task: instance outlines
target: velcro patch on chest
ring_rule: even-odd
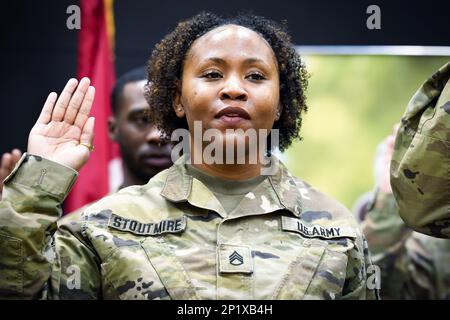
[[[349,238],[356,238],[356,233],[351,229],[345,226],[323,226],[311,224],[305,222],[297,218],[282,216],[282,230],[294,232],[299,233],[304,236],[309,238],[313,238],[315,237],[328,239],[348,237]]]
[[[251,249],[247,246],[243,246],[227,244],[220,244],[218,252],[219,256],[219,269],[221,273],[238,273],[251,274],[253,271],[253,264],[252,260]]]
[[[162,220],[158,222],[154,223],[143,223],[136,220],[126,218],[113,214],[112,213],[108,223],[108,227],[116,229],[121,231],[130,232],[137,235],[160,235],[166,233],[178,233],[183,232],[186,228],[186,224],[187,220],[185,216],[179,217],[180,218]]]

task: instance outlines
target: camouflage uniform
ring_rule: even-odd
[[[394,152],[391,164],[391,184],[399,209],[400,215],[410,227],[420,232],[437,237],[450,237],[450,81],[450,61],[424,83],[411,100],[404,115],[396,138]]]
[[[369,299],[377,297],[376,284],[366,285],[369,277],[366,271],[371,265],[366,242],[355,220],[344,207],[307,184],[291,176],[281,163],[277,168],[276,174],[265,179],[251,192],[247,193],[236,209],[228,214],[209,189],[198,180],[186,174],[184,158],[151,179],[147,185],[128,187],[95,203],[83,212],[82,220],[55,225],[60,213],[60,204],[76,178],[74,171],[45,159],[26,154],[15,171],[6,179],[4,198],[0,205],[0,236],[2,247],[0,258],[0,295],[5,298],[96,299]]]
[[[431,237],[414,231],[406,226],[398,214],[398,208],[392,194],[378,193],[375,199],[371,204],[362,224],[362,230],[367,239],[374,264],[380,267],[381,281],[381,298],[386,299],[450,299],[450,240]]]

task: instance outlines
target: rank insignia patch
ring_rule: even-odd
[[[235,251],[229,256],[229,260],[230,264],[231,264],[235,266],[242,265],[244,263],[244,259],[243,258],[240,254]]]

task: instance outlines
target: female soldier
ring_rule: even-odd
[[[28,154],[6,181],[4,201],[0,213],[3,239],[8,243],[7,250],[2,252],[0,262],[8,274],[0,278],[2,292],[14,297],[36,297],[43,293],[46,298],[195,299],[361,299],[376,297],[377,284],[367,280],[372,268],[363,236],[351,214],[341,205],[304,182],[294,178],[282,164],[277,161],[272,175],[262,175],[263,162],[259,157],[255,164],[249,161],[252,148],[246,146],[244,163],[225,163],[205,161],[201,157],[206,149],[203,139],[197,141],[195,127],[198,120],[202,127],[200,134],[214,129],[215,139],[225,145],[231,141],[233,151],[242,135],[230,129],[253,130],[279,130],[280,150],[285,149],[298,134],[305,105],[306,71],[285,30],[270,20],[255,16],[241,16],[225,21],[212,14],[202,13],[178,25],[155,49],[149,63],[149,80],[152,84],[147,91],[151,117],[169,137],[177,128],[187,128],[191,136],[190,153],[186,153],[170,168],[151,179],[147,185],[129,187],[96,203],[85,211],[83,223],[61,224],[52,238],[60,204],[77,174],[67,166],[78,170],[87,159],[93,124],[87,117],[93,93],[87,80],[83,79],[72,97],[77,81],[71,80],[53,109],[54,95],[50,96],[37,125],[30,134]],[[21,258],[23,262],[17,270],[12,261]],[[40,254],[46,244],[45,255]]]

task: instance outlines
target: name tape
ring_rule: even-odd
[[[337,238],[347,237],[352,238],[356,238],[355,232],[347,228],[343,227],[326,227],[318,225],[307,224],[299,219],[283,216],[282,217],[282,230],[286,231],[290,231],[299,233],[306,237],[316,237],[328,239]]]
[[[115,229],[123,231],[130,232],[137,235],[160,235],[166,233],[178,233],[184,231],[186,228],[186,222],[187,220],[185,216],[179,218],[173,219],[162,220],[156,223],[144,223],[131,219],[124,218],[114,214],[111,215],[108,226]]]

